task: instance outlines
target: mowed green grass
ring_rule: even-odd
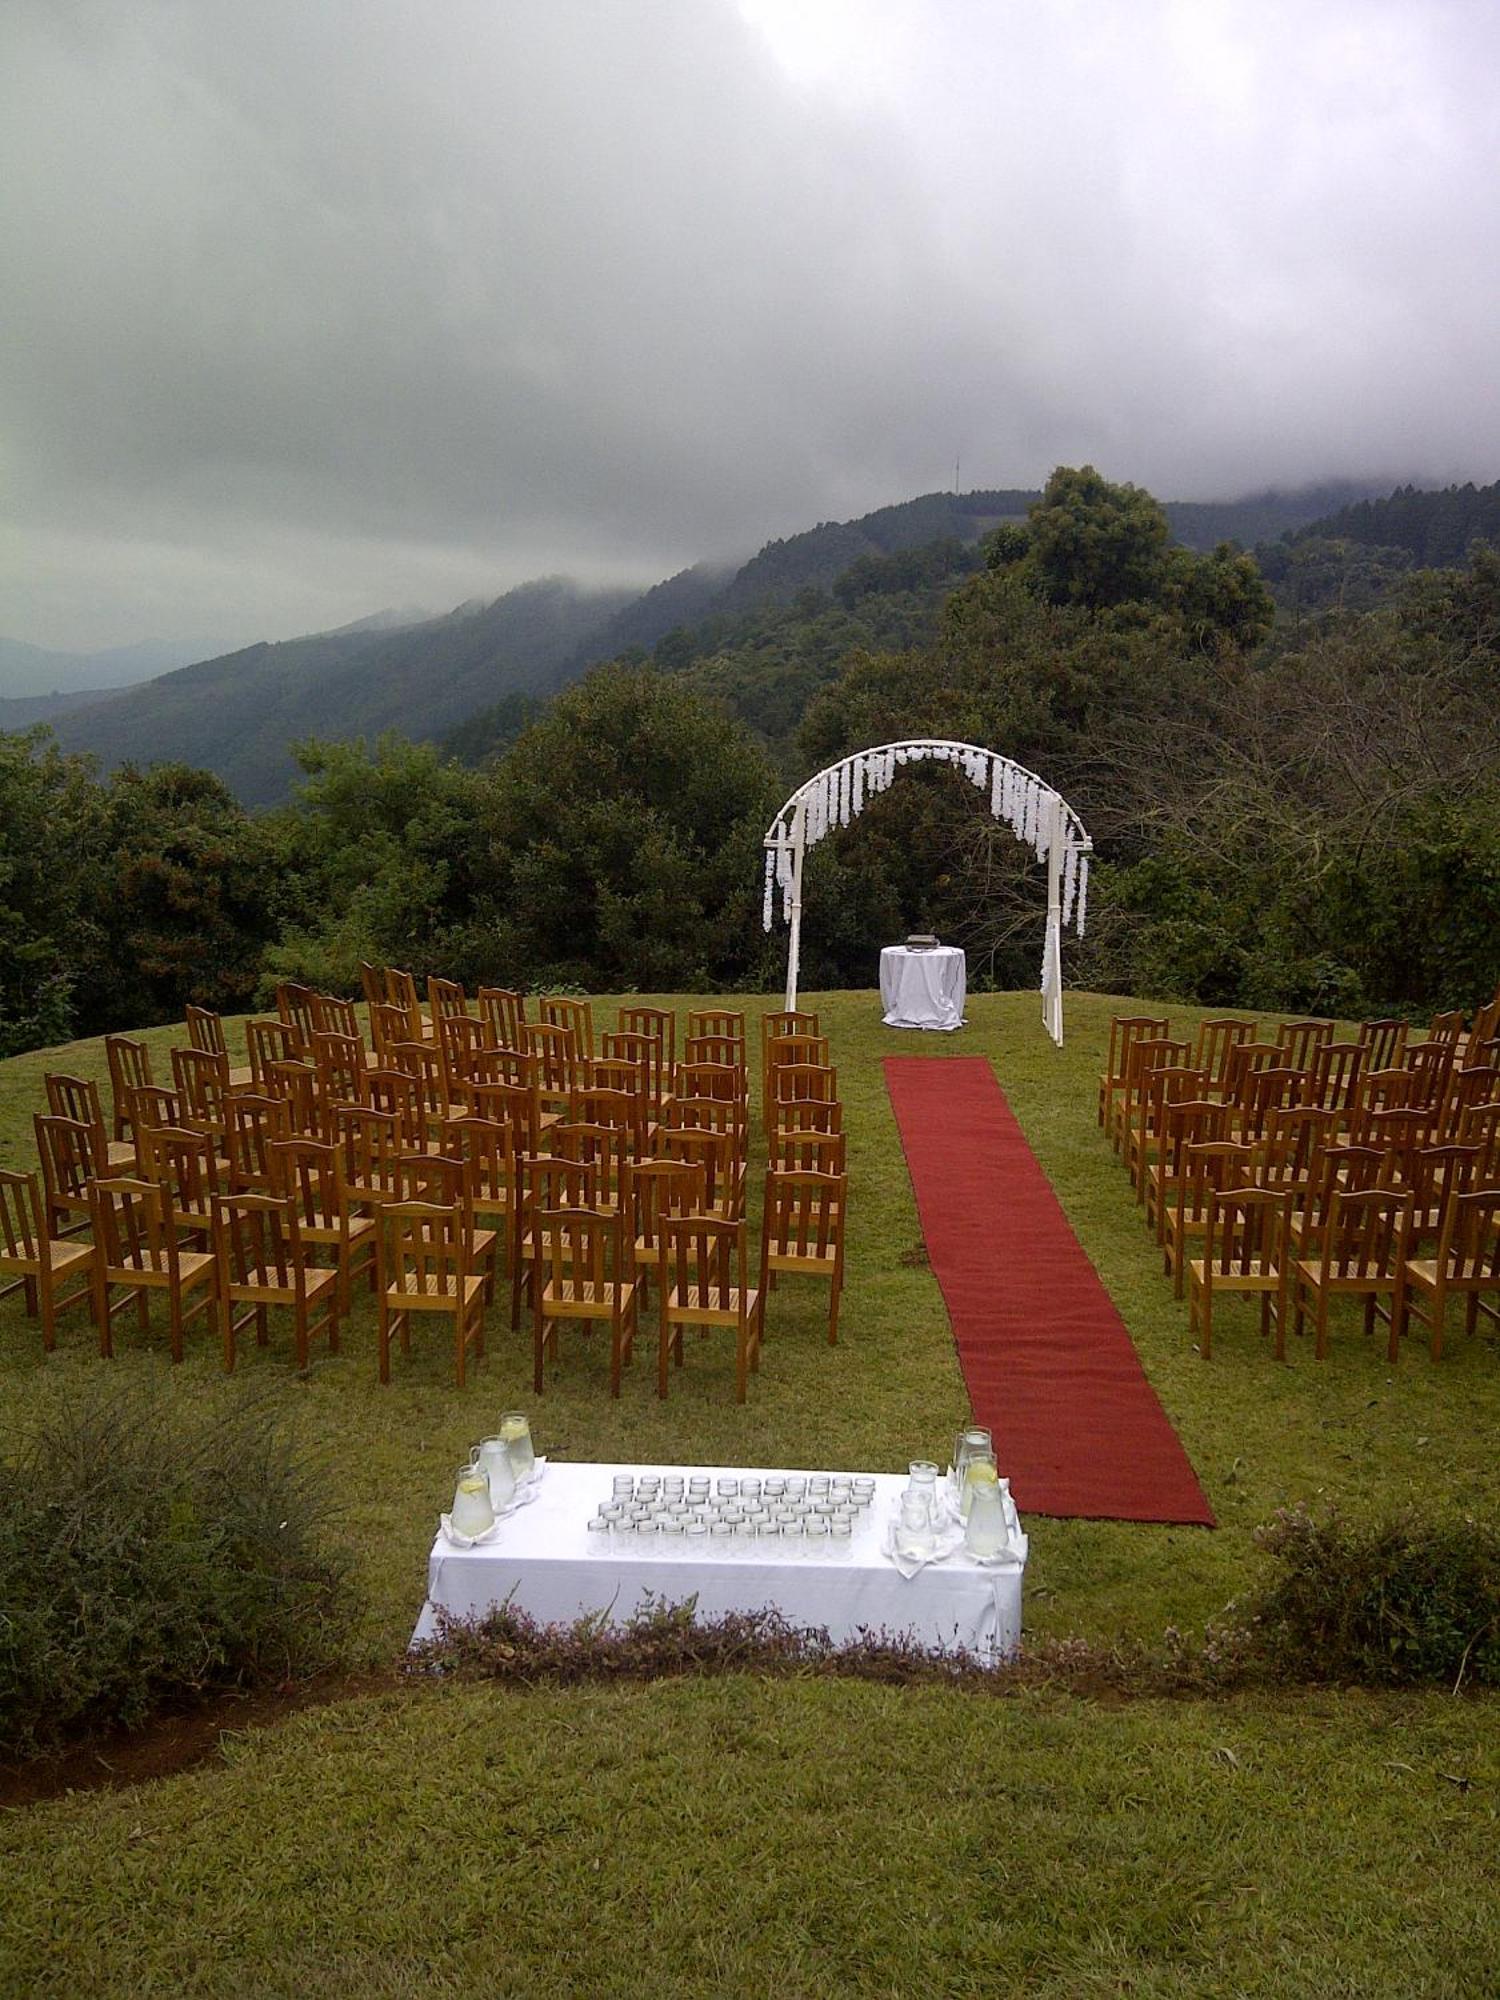
[[[749,1678],[724,1682],[560,1694],[452,1687],[340,1705],[233,1744],[224,1764],[139,1792],[41,1806],[0,1827],[0,1992],[79,1978],[94,1990],[310,1990],[322,1966],[359,1992],[450,1990],[476,1978],[503,1992],[945,1991],[1491,1993],[1500,1939],[1488,1869],[1497,1825],[1494,1702],[1318,1696],[1107,1708],[1060,1696],[1008,1701]],[[809,996],[833,1042],[850,1138],[851,1248],[839,1346],[827,1346],[825,1290],[785,1283],[771,1299],[763,1367],[738,1407],[728,1342],[694,1342],[665,1404],[655,1396],[653,1315],[618,1403],[609,1399],[604,1341],[572,1337],[541,1401],[530,1395],[530,1339],[492,1311],[489,1354],[463,1393],[454,1386],[450,1343],[433,1329],[377,1384],[372,1311],[362,1299],[340,1354],[296,1378],[284,1335],[224,1383],[216,1343],[199,1335],[180,1369],[122,1317],[114,1364],[101,1363],[80,1315],[48,1359],[14,1299],[0,1306],[0,1400],[9,1426],[101,1373],[161,1376],[183,1400],[265,1392],[325,1457],[330,1502],[354,1551],[368,1609],[349,1642],[352,1663],[393,1658],[420,1607],[431,1530],[466,1447],[514,1403],[531,1409],[539,1449],[568,1458],[901,1468],[915,1454],[943,1456],[968,1407],[882,1081],[882,1054],[987,1055],[1130,1334],[1219,1516],[1218,1530],[1031,1518],[1026,1629],[1099,1641],[1200,1626],[1262,1573],[1251,1529],[1292,1501],[1378,1514],[1413,1504],[1493,1516],[1500,1493],[1500,1355],[1493,1340],[1455,1338],[1438,1368],[1414,1345],[1393,1370],[1347,1317],[1324,1364],[1295,1342],[1279,1367],[1246,1310],[1224,1312],[1211,1364],[1200,1361],[1093,1109],[1114,998],[1069,994],[1065,1049],[1045,1039],[1034,994],[974,996],[965,1034],[916,1037],[884,1032],[873,993]],[[0,1064],[0,1159],[27,1159],[44,1068],[105,1072],[100,1044]]]

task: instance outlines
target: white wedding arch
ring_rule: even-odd
[[[786,1008],[797,1004],[804,856],[823,836],[857,817],[870,797],[887,789],[902,766],[921,761],[945,762],[958,767],[987,798],[992,816],[1010,825],[1018,839],[1031,846],[1048,870],[1046,935],[1041,974],[1044,1025],[1055,1043],[1062,1044],[1061,932],[1071,922],[1080,938],[1084,933],[1089,858],[1093,844],[1077,815],[1057,791],[1024,767],[990,749],[945,739],[914,739],[858,751],[806,780],[779,809],[765,834],[764,930],[772,930],[778,889],[783,920],[789,924]]]

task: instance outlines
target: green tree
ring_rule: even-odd
[[[102,942],[85,910],[85,890],[104,845],[102,797],[89,760],[61,754],[44,726],[22,734],[0,734],[0,1057],[70,1037],[79,1022],[77,989],[101,954]]]
[[[1129,601],[1150,600],[1160,593],[1169,538],[1167,518],[1150,494],[1131,484],[1113,484],[1088,465],[1081,468],[1058,467],[1051,475],[1042,496],[1029,510],[1030,558],[1039,590],[1052,602],[1079,605],[1094,612]]]

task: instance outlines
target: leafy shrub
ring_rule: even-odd
[[[0,1465],[0,1755],[35,1753],[115,1725],[137,1725],[155,1711],[214,1693],[285,1681],[332,1659],[351,1605],[345,1563],[321,1544],[323,1505],[315,1468],[265,1406],[241,1398],[186,1417],[159,1390],[93,1391],[46,1414]]]
[[[1469,1518],[1429,1521],[1409,1512],[1389,1521],[1348,1522],[1335,1512],[1320,1521],[1300,1507],[1284,1510],[1256,1533],[1257,1543],[1275,1558],[1277,1572],[1259,1596],[1238,1606],[1252,1657],[1279,1677],[1395,1685],[1424,1683],[1500,1685],[1500,1531]]]

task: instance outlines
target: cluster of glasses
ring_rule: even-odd
[[[723,1559],[744,1557],[779,1560],[804,1557],[822,1561],[850,1555],[857,1521],[875,1499],[874,1477],[848,1475],[693,1475],[620,1473],[614,1476],[612,1494],[587,1524],[590,1549],[629,1555]]]

